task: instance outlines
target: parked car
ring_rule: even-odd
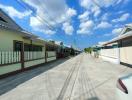
[[[117,86],[116,95],[117,98],[115,99],[120,100],[132,100],[132,73],[128,75],[126,75],[124,76],[119,78],[117,82]]]

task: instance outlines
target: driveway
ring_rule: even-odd
[[[73,57],[69,59],[62,59],[45,65],[32,70],[27,71],[4,79],[0,80],[0,91],[1,97],[0,95],[0,100],[115,100],[116,81],[119,75],[127,73],[132,73],[132,69],[122,65],[117,65],[107,62],[104,61],[100,59],[97,59],[87,54],[83,53],[75,57]]]

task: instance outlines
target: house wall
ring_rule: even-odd
[[[124,63],[131,64],[132,66],[132,47],[122,47],[124,48],[120,48],[120,61]]]
[[[2,29],[0,29],[0,51],[13,51],[13,40],[25,41],[22,39],[22,36],[18,35],[18,33],[14,31]]]
[[[120,47],[118,48],[105,49],[101,49],[100,52],[100,58],[101,58],[106,61],[109,61],[116,64],[120,64],[118,63],[124,64],[130,66],[132,66],[132,37],[128,37],[130,38],[126,38],[122,40],[121,39],[119,43]]]
[[[32,44],[35,45],[39,45],[43,46],[42,49],[45,53],[45,46],[44,42],[40,41],[33,41]]]
[[[113,62],[111,63],[119,64],[120,63],[119,56],[119,48],[113,48],[109,49],[102,49],[101,48],[99,57],[106,61]]]
[[[127,39],[123,40],[122,41],[120,49],[120,60],[122,63],[126,63],[127,64],[132,65],[132,38]]]
[[[45,63],[45,59],[38,59],[40,60],[36,60],[25,62],[24,65],[25,63],[25,68],[33,66],[40,64]]]
[[[56,60],[56,51],[47,51],[47,62],[51,61]]]
[[[19,32],[14,31],[6,29],[4,29],[0,28],[0,53],[1,51],[4,52],[8,52],[9,55],[9,52],[13,52],[14,47],[12,46],[14,45],[13,41],[15,40],[19,41],[23,41],[23,43],[31,44],[31,41],[32,40],[24,39],[22,35],[19,34]],[[0,76],[5,74],[19,70],[23,69],[22,68],[21,63],[16,63],[18,64],[12,64],[4,65],[0,66]],[[41,59],[38,59],[29,61],[25,61],[24,64],[24,68],[30,67],[33,66],[40,64],[45,63],[45,57]],[[40,45],[43,46],[43,51],[42,51],[45,55],[45,47],[43,42],[38,40],[39,41],[33,41],[32,44],[36,45]],[[6,59],[4,57],[0,57],[0,59],[4,59],[2,58]]]
[[[47,62],[45,61],[49,62],[55,60],[56,60],[56,51],[46,51],[47,57],[45,60],[45,46],[44,41],[38,40],[30,41],[32,40],[23,38],[23,35],[19,34],[19,32],[14,31],[6,29],[4,29],[0,28],[0,78],[3,75],[5,75],[9,73],[14,72],[18,70],[22,70],[22,67],[26,68],[38,65]],[[14,47],[13,44],[14,46],[14,40],[18,41],[22,41],[23,43],[36,45],[43,46],[42,49],[42,51],[24,51],[24,56],[26,57],[23,57],[24,61],[24,64],[23,64],[21,59],[22,55],[21,57],[21,52],[17,53],[14,52],[16,51],[13,51]],[[17,62],[12,62],[12,59],[18,59],[19,57],[19,61]],[[17,56],[14,56],[14,54],[18,54]],[[5,55],[6,53],[6,57]],[[16,57],[18,58],[15,58]],[[30,59],[27,59],[28,58]]]
[[[24,39],[22,35],[18,34],[20,33],[15,31],[4,29],[0,29],[0,51],[13,51],[13,40],[22,41],[23,41],[23,43],[31,44],[31,40],[27,39]],[[45,46],[44,45],[44,43],[40,41],[33,41],[32,44],[37,45]],[[43,47],[43,51],[45,51],[45,47]]]
[[[37,45],[45,45],[43,42],[39,41],[33,41],[32,44]]]
[[[1,75],[15,71],[20,70],[21,70],[21,63],[16,64],[8,65],[0,67],[0,75]]]

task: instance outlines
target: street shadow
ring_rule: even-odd
[[[94,97],[86,99],[87,100],[100,100],[96,97]]]
[[[19,85],[37,76],[55,67],[61,64],[62,64],[68,60],[72,58],[69,57],[61,59],[48,63],[45,64],[40,66],[33,69],[28,70],[12,76],[6,77],[8,78],[0,79],[0,95],[4,94],[4,93],[8,92],[13,89],[17,87]]]

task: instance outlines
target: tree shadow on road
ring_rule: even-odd
[[[19,85],[37,76],[55,67],[65,62],[71,58],[66,58],[64,59],[60,59],[56,61],[52,62],[42,65],[41,66],[27,71],[14,75],[0,80],[0,95],[4,94],[4,93],[8,92],[13,89],[17,87]]]

